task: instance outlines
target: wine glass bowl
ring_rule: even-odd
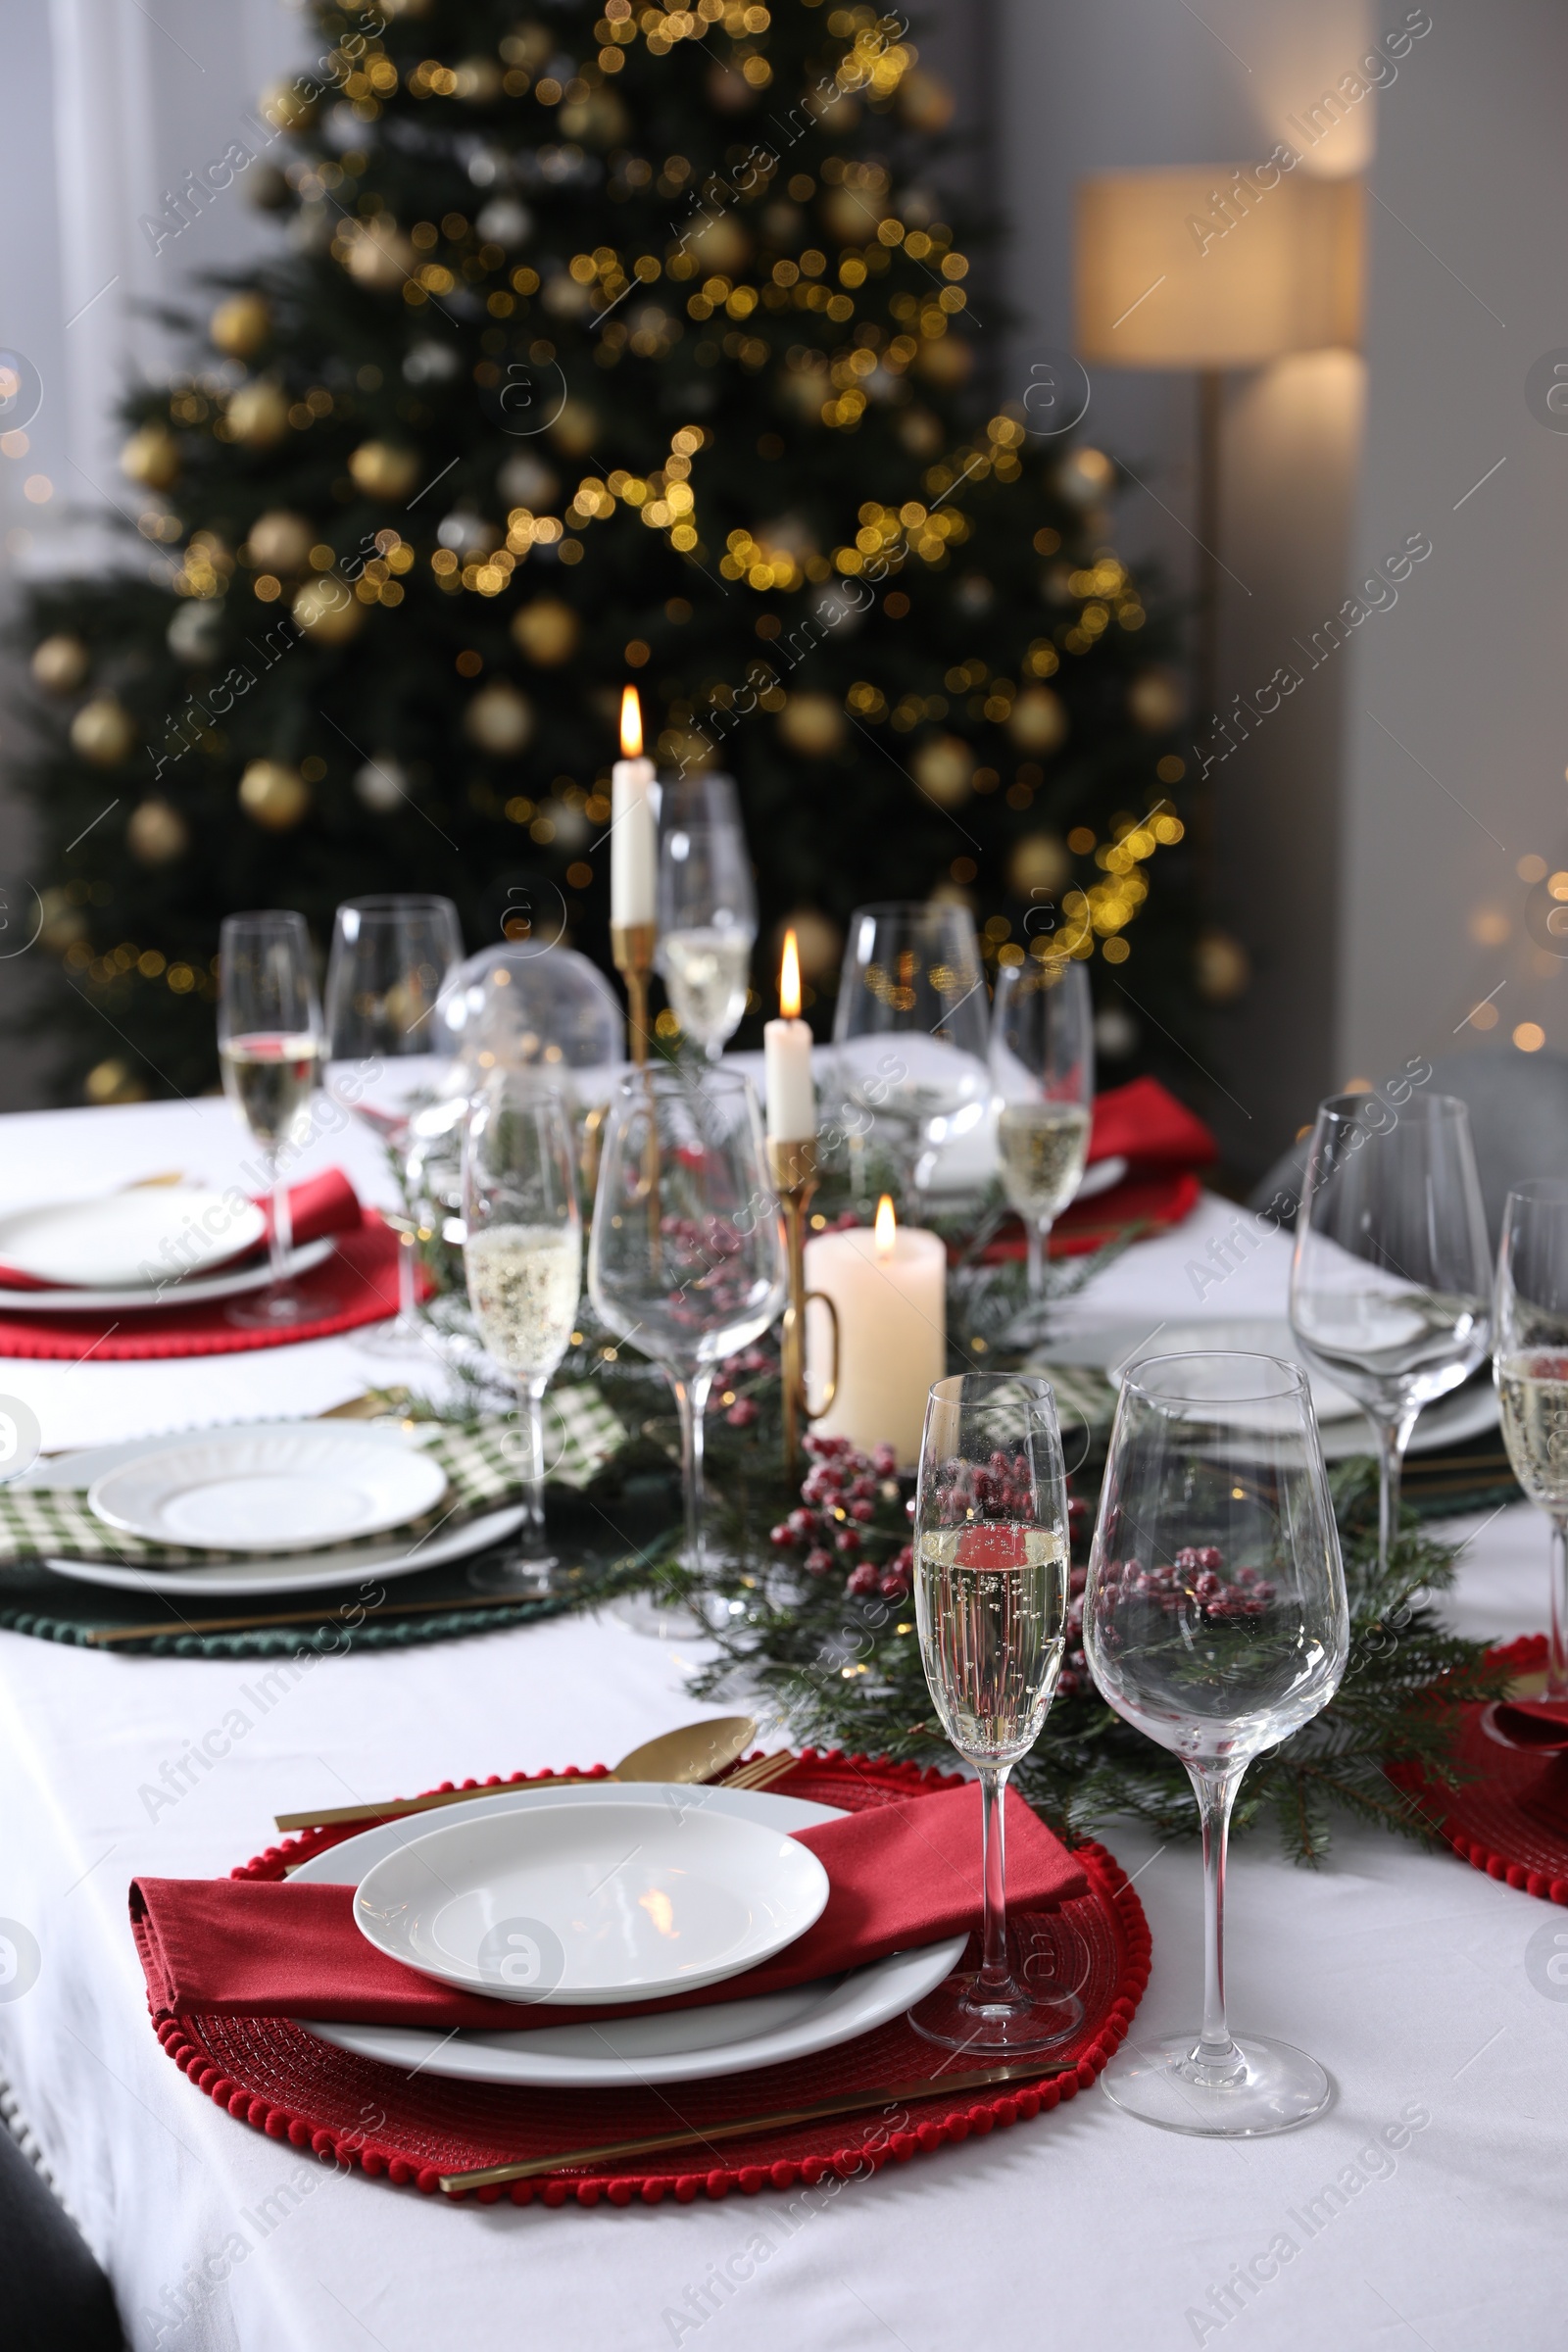
[[[219,1050],[223,1091],[262,1154],[270,1196],[269,1230],[270,1284],[259,1298],[228,1308],[227,1320],[242,1328],[281,1328],[329,1313],[333,1302],[318,1296],[308,1300],[288,1279],[292,1230],[285,1161],[306,1144],[323,1051],[322,1019],[316,993],[309,936],[303,916],[293,910],[263,910],[227,916],[220,925]]]
[[[599,1317],[615,1333],[661,1366],[670,1383],[681,1420],[688,1562],[700,1566],[703,1543],[703,1414],[718,1364],[757,1339],[774,1321],[784,1301],[784,1260],[776,1201],[764,1171],[763,1140],[757,1100],[748,1080],[735,1072],[710,1068],[695,1076],[672,1066],[632,1071],[617,1087],[605,1120],[589,1254],[588,1287]]]
[[[1506,1200],[1495,1286],[1494,1369],[1505,1446],[1515,1474],[1528,1498],[1548,1515],[1552,1530],[1552,1565],[1546,1693],[1568,1699],[1568,1182],[1538,1178],[1513,1189]]]
[[[1201,1819],[1207,1905],[1202,2027],[1127,2045],[1103,2077],[1108,2096],[1146,2121],[1205,2136],[1258,2136],[1311,2120],[1332,2095],[1324,2069],[1289,2044],[1230,2034],[1225,2007],[1222,1921],[1230,1809],[1249,1761],[1309,1723],[1336,1693],[1348,1660],[1348,1613],[1340,1549],[1309,1391],[1298,1367],[1269,1356],[1218,1353],[1145,1358],[1122,1379],[1083,1600],[1083,1644],[1094,1683],[1113,1711],[1181,1760],[1190,1775]]]
[[[750,858],[732,780],[716,772],[666,787],[662,795],[658,905],[659,940],[656,957],[672,1009],[683,1031],[715,1061],[745,1013],[757,915]]]
[[[1028,1273],[1030,1297],[1038,1300],[1044,1294],[1046,1253],[1051,1228],[1082,1182],[1090,1138],[1094,1085],[1093,1011],[1087,972],[1075,958],[1031,956],[999,972],[992,1013],[990,1066],[996,1094],[998,1148],[1004,1193],[1025,1225],[1029,1248]]]
[[[978,942],[967,906],[943,903],[892,902],[861,906],[850,918],[835,1016],[833,1064],[836,1083],[846,1105],[883,1127],[901,1162],[906,1190],[916,1201],[944,1145],[981,1123],[992,1096],[988,1056],[989,1012]]]
[[[1070,1984],[1041,1972],[1038,1958],[1018,1977],[1009,1948],[1004,1864],[1002,1807],[1007,1776],[1040,1736],[1060,1672],[1067,1637],[1070,1568],[1065,1479],[1053,1391],[1038,1375],[968,1374],[943,1379],[931,1390],[923,1432],[915,1511],[914,1598],[922,1660],[930,1695],[949,1740],[981,1780],[984,1910],[980,1967],[948,1980],[909,2014],[916,2031],[943,2046],[982,2055],[1020,2053],[1055,2047],[1081,2024],[1083,2010]],[[1061,1923],[1053,1921],[1041,1948],[1062,1950]],[[1027,1936],[1027,1921],[1013,1921],[1014,1937]]]
[[[1376,1431],[1380,1465],[1379,1574],[1386,1574],[1397,1524],[1399,1476],[1404,1449],[1421,1407],[1458,1387],[1486,1357],[1490,1339],[1491,1253],[1465,1104],[1455,1098],[1414,1094],[1399,1103],[1374,1092],[1332,1097],[1319,1106],[1304,1174],[1291,1277],[1291,1325],[1306,1362],[1355,1397]]]

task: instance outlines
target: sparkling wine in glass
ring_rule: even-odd
[[[846,1106],[886,1135],[899,1160],[906,1194],[917,1207],[944,1146],[978,1125],[986,1115],[992,1089],[988,1066],[989,1014],[982,959],[968,907],[953,904],[897,902],[861,906],[850,918],[835,1016],[833,1068]]]
[[[1380,1466],[1379,1573],[1386,1574],[1397,1523],[1402,1456],[1421,1407],[1458,1387],[1485,1358],[1490,1339],[1491,1251],[1465,1104],[1456,1098],[1420,1094],[1401,1081],[1382,1093],[1338,1095],[1319,1105],[1298,1212],[1290,1296],[1291,1325],[1307,1362],[1355,1396],[1377,1434]]]
[[[930,1392],[922,1439],[915,1516],[915,1606],[925,1677],[943,1728],[981,1781],[984,1912],[980,1967],[950,1979],[910,2012],[910,2021],[927,2039],[982,2057],[1044,2050],[1064,2040],[1082,2021],[1082,2005],[1069,1986],[1018,1982],[1010,1956],[1005,1893],[1003,1805],[1007,1775],[1038,1739],[1054,1694],[1065,1651],[1070,1570],[1065,1484],[1054,1395],[1048,1383],[1034,1375],[966,1374],[940,1380]]]
[[[1093,1010],[1084,964],[1067,956],[1029,957],[1019,964],[1004,966],[999,974],[992,1014],[990,1065],[998,1102],[998,1143],[1004,1191],[1027,1228],[1029,1296],[1043,1298],[1046,1254],[1052,1227],[1082,1182],[1089,1142],[1094,1086]]]
[[[1222,2137],[1266,2135],[1311,2119],[1329,2103],[1330,2081],[1315,2060],[1287,2043],[1230,2033],[1225,1999],[1223,1913],[1229,1817],[1247,1763],[1310,1721],[1334,1696],[1348,1661],[1348,1612],[1340,1549],[1309,1391],[1298,1367],[1261,1354],[1214,1353],[1145,1358],[1122,1378],[1084,1596],[1084,1650],[1098,1690],[1116,1713],[1182,1761],[1193,1784],[1201,1822],[1205,1887],[1205,1967],[1202,2026],[1152,2037],[1136,2029],[1102,2079],[1110,2098],[1142,2119],[1178,2132]]]
[[[570,1119],[561,1095],[527,1072],[495,1071],[468,1115],[464,1152],[465,1273],[480,1342],[516,1386],[524,1444],[524,1520],[516,1551],[497,1567],[473,1572],[486,1589],[548,1593],[558,1562],[548,1547],[545,1534],[543,1402],[549,1383],[570,1341],[580,1294],[582,1238]]]
[[[671,1007],[683,1030],[715,1061],[745,1013],[757,915],[751,864],[732,779],[715,772],[664,786],[661,804],[658,960]]]
[[[444,897],[400,893],[352,900],[337,907],[325,988],[325,1017],[328,1039],[327,1091],[374,1132],[406,1177],[412,1124],[419,1109],[436,1099],[451,1061],[435,1015],[438,994],[463,954],[457,908]],[[428,1335],[417,1313],[416,1294],[416,1221],[401,1207],[384,1213],[398,1233],[399,1308],[395,1321],[378,1326],[358,1343],[376,1351],[398,1351],[427,1344]]]
[[[1513,1189],[1506,1201],[1495,1287],[1494,1374],[1499,1400],[1504,1441],[1515,1475],[1528,1497],[1548,1515],[1552,1529],[1551,1611],[1547,1675],[1547,1695],[1568,1699],[1568,1182],[1538,1178]]]
[[[269,1245],[271,1282],[260,1297],[228,1308],[227,1319],[243,1328],[277,1328],[320,1316],[333,1302],[320,1297],[306,1300],[291,1282],[292,1226],[285,1164],[309,1140],[311,1108],[323,1055],[322,1024],[314,983],[309,937],[302,914],[286,910],[267,910],[226,916],[220,927],[219,1052],[224,1092],[261,1152],[270,1194]]]
[[[785,1266],[777,1204],[765,1173],[762,1130],[755,1093],[744,1075],[716,1067],[694,1074],[668,1065],[633,1071],[620,1081],[606,1116],[589,1251],[588,1288],[603,1322],[665,1371],[681,1423],[687,1563],[700,1568],[704,1542],[704,1413],[716,1366],[760,1337],[777,1317],[785,1297]]]

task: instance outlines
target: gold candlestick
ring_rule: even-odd
[[[649,1056],[650,1031],[648,1012],[650,980],[657,939],[657,926],[652,922],[632,924],[612,924],[612,958],[624,981],[628,1003],[628,1038],[631,1061],[638,1065],[646,1064]]]
[[[811,1423],[829,1409],[836,1394],[839,1362],[839,1329],[836,1302],[824,1293],[807,1293],[804,1266],[805,1225],[809,1202],[818,1185],[815,1139],[792,1141],[767,1140],[770,1176],[778,1196],[786,1225],[789,1300],[782,1320],[781,1341],[785,1469],[792,1478],[799,1470],[801,1422]],[[828,1309],[833,1332],[832,1370],[820,1404],[813,1410],[808,1399],[805,1358],[805,1317],[807,1305],[815,1298]]]

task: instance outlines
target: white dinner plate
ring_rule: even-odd
[[[187,1184],[139,1186],[88,1200],[37,1204],[0,1216],[0,1262],[45,1284],[103,1289],[150,1289],[171,1275],[208,1272],[256,1247],[266,1235],[266,1218],[259,1206],[237,1195]]]
[[[396,2068],[465,2081],[578,2088],[698,2081],[773,2065],[841,2045],[900,2016],[952,1973],[967,1941],[962,1936],[774,1995],[589,2025],[438,2033],[422,2028],[310,2022],[304,2029],[332,2045]],[[688,1806],[698,1804],[789,1833],[841,1817],[840,1809],[768,1792],[652,1786],[642,1792]],[[378,1825],[314,1856],[290,1875],[303,1883],[356,1885],[371,1865],[409,1840],[411,1824],[398,1820]],[[489,1813],[559,1803],[595,1805],[621,1793],[614,1783],[586,1783],[574,1788],[499,1790],[472,1801]]]
[[[273,1279],[270,1263],[265,1260],[221,1273],[169,1279],[161,1288],[26,1290],[0,1288],[0,1310],[32,1313],[72,1313],[176,1308],[235,1297],[268,1287]],[[334,1250],[335,1239],[331,1235],[297,1247],[285,1257],[285,1273],[291,1280],[321,1264]]]
[[[419,1518],[436,1507],[447,1488],[446,1475],[434,1457],[373,1429],[319,1423],[280,1428],[218,1430],[199,1438],[172,1441],[101,1474],[88,1488],[88,1506],[106,1524],[156,1543],[245,1552],[295,1552],[354,1542]]]
[[[1349,1394],[1306,1365],[1288,1322],[1283,1318],[1158,1320],[1100,1327],[1050,1343],[1045,1352],[1057,1361],[1100,1368],[1118,1386],[1122,1372],[1142,1358],[1181,1352],[1236,1351],[1283,1357],[1306,1370],[1318,1417],[1323,1456],[1331,1462],[1372,1450],[1370,1425]],[[1472,1382],[1423,1409],[1406,1451],[1413,1453],[1432,1452],[1459,1444],[1496,1425],[1499,1417],[1494,1390],[1489,1382]]]
[[[440,1982],[526,2004],[587,2006],[667,1996],[711,1985],[767,1960],[803,1936],[821,1914],[830,1893],[827,1873],[813,1853],[778,1829],[627,1788],[617,1798],[574,1815],[562,1807],[485,1814],[463,1810],[371,1866],[357,1887],[353,1915],[362,1934],[378,1952]]]

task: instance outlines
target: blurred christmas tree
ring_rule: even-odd
[[[218,921],[236,906],[297,906],[322,941],[343,896],[404,886],[449,891],[473,948],[528,921],[608,959],[608,774],[620,683],[637,679],[665,768],[711,760],[739,776],[760,881],[759,1011],[779,917],[792,914],[825,1020],[844,917],[859,900],[956,892],[974,904],[992,958],[1016,959],[1054,925],[1095,962],[1113,1075],[1169,1050],[1125,1007],[1128,994],[1180,1030],[1196,943],[1180,818],[1169,640],[1102,538],[1113,466],[1096,450],[1044,439],[993,370],[1001,330],[975,328],[962,212],[932,183],[950,105],[896,18],[798,1],[703,0],[694,12],[565,0],[519,19],[516,0],[389,0],[358,20],[318,8],[321,61],[263,101],[264,132],[143,225],[155,243],[236,177],[286,219],[280,257],[225,291],[187,372],[128,403],[124,466],[154,564],[38,590],[28,614],[43,739],[24,777],[46,836],[45,943],[58,959],[67,1087],[106,1101],[210,1084]]]

